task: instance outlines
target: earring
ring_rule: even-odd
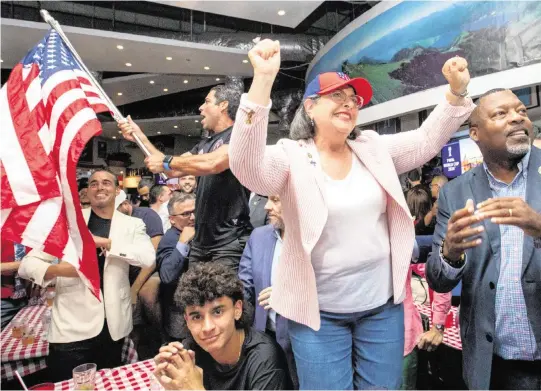
[[[310,121],[312,128],[315,128],[315,123],[313,119],[314,118],[310,118]]]

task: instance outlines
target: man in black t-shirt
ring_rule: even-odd
[[[127,122],[119,124],[125,138],[133,141],[132,133],[137,134],[145,146],[151,151],[152,155],[144,160],[148,169],[154,173],[166,171],[168,177],[181,177],[187,175],[195,175],[198,179],[196,194],[195,238],[192,243],[189,261],[190,265],[199,262],[219,261],[237,271],[243,250],[252,228],[250,221],[248,200],[250,192],[238,180],[229,169],[228,147],[241,92],[230,86],[219,85],[212,88],[199,109],[203,118],[201,124],[210,135],[202,140],[190,151],[178,157],[165,155],[154,147],[138,126],[128,117]]]
[[[157,366],[155,374],[165,389],[200,390],[277,390],[292,389],[292,385],[285,354],[279,345],[268,335],[249,327],[249,321],[243,307],[243,285],[233,271],[222,264],[214,262],[195,265],[182,276],[174,298],[175,302],[184,312],[184,316],[190,336],[184,343],[174,342],[160,349],[160,353],[155,358]]]

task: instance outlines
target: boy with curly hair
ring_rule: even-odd
[[[285,355],[280,346],[269,336],[250,327],[244,304],[243,285],[233,270],[219,263],[210,262],[193,265],[182,277],[174,298],[177,305],[183,309],[184,317],[190,336],[184,343],[174,342],[161,348],[155,359],[157,366],[155,373],[163,387],[167,389],[200,390],[206,389],[223,390],[279,390],[292,388],[291,380]]]

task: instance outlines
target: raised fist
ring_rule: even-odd
[[[256,44],[248,53],[249,58],[254,70],[254,76],[255,74],[270,76],[276,76],[280,68],[280,46],[279,41],[273,41],[269,39],[264,39]]]
[[[467,87],[470,81],[470,75],[468,69],[468,63],[464,58],[456,56],[446,61],[442,69],[442,73],[448,82],[452,91],[458,94],[461,94],[467,90]]]

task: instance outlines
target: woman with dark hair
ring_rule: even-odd
[[[283,390],[292,389],[292,385],[285,354],[279,345],[268,335],[251,328],[244,303],[244,287],[236,273],[230,268],[219,262],[195,263],[182,277],[174,297],[175,303],[184,313],[184,317],[189,333],[188,339],[182,344],[175,342],[161,348],[159,354],[154,358],[157,364],[156,375],[165,389],[180,390]]]
[[[437,200],[433,204],[431,195],[425,187],[421,185],[417,185],[408,191],[406,197],[406,201],[409,209],[414,219],[415,231],[415,235],[433,235],[436,223],[435,218],[437,214]]]
[[[271,89],[280,67],[280,47],[277,41],[263,40],[248,53],[255,73],[249,93],[242,96],[229,148],[230,168],[242,184],[258,194],[278,194],[282,201],[284,223],[288,227],[269,305],[279,314],[290,320],[288,325],[301,389],[353,389],[378,388],[395,389],[400,386],[404,348],[404,318],[403,305],[415,234],[410,214],[397,175],[421,166],[435,156],[468,117],[474,106],[466,91],[470,78],[466,60],[456,57],[448,60],[441,71],[449,83],[443,102],[438,105],[419,129],[381,137],[376,132],[356,129],[359,111],[372,98],[372,88],[367,80],[361,78],[351,79],[341,72],[329,72],[318,75],[307,85],[303,100],[292,122],[290,132],[291,140],[282,140],[276,145],[266,146]]]

